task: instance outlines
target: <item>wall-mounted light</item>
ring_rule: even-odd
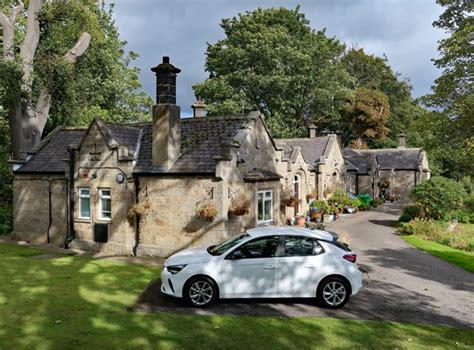
[[[118,173],[116,177],[116,179],[117,183],[121,184],[122,183],[125,181],[125,177],[122,173]]]

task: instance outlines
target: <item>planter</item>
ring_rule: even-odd
[[[347,213],[352,214],[356,213],[355,212],[355,208],[349,207],[347,208],[346,209]]]
[[[305,218],[301,217],[297,217],[299,218],[296,218],[296,222],[298,226],[303,227],[305,226]]]
[[[324,215],[323,216],[323,222],[327,224],[327,223],[331,223],[333,220],[334,215],[332,214],[326,214]]]
[[[248,213],[249,211],[247,209],[243,208],[238,208],[240,209],[229,210],[228,212],[228,216],[242,216]]]
[[[291,199],[286,199],[284,202],[287,207],[295,207],[298,201],[294,198],[289,198]]]

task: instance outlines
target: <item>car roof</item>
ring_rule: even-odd
[[[333,235],[327,231],[317,230],[311,230],[303,228],[285,226],[287,227],[273,226],[264,226],[246,230],[250,236],[255,237],[265,236],[272,235],[285,235],[302,236],[333,241]]]

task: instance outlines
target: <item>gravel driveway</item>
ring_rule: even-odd
[[[160,294],[160,280],[152,281],[132,309],[137,311],[187,313],[214,315],[322,316],[353,319],[385,320],[450,325],[458,327],[474,327],[474,274],[463,270],[407,245],[401,238],[394,234],[393,224],[399,215],[399,207],[389,204],[376,210],[345,216],[336,222],[328,225],[328,229],[337,232],[342,236],[347,235],[350,247],[358,254],[358,261],[365,273],[364,289],[350,300],[344,308],[339,310],[328,310],[315,306],[310,299],[280,299],[224,300],[208,309],[200,310],[189,308],[180,301]]]

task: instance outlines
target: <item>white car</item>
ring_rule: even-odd
[[[362,288],[362,274],[356,263],[356,257],[345,244],[338,242],[336,234],[325,231],[286,227],[261,227],[248,230],[218,245],[205,248],[186,249],[177,253],[166,260],[161,275],[162,285],[161,292],[174,297],[183,298],[193,307],[207,307],[220,298],[258,298],[315,297],[320,305],[330,308],[339,308],[345,305],[351,295],[355,294]]]

